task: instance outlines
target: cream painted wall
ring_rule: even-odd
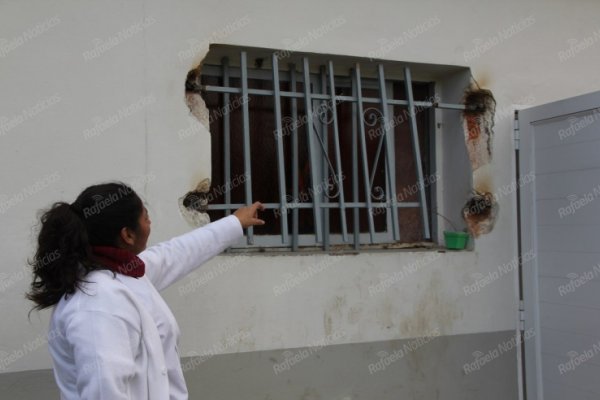
[[[481,85],[491,89],[499,102],[493,162],[488,172],[496,188],[511,184],[514,174],[512,123],[508,115],[515,104],[538,104],[600,89],[595,70],[600,61],[600,48],[596,42],[561,63],[558,53],[569,48],[571,39],[581,40],[594,34],[600,5],[593,1],[429,1],[413,2],[301,1],[145,1],[102,2],[80,1],[3,1],[0,5],[0,54],[0,205],[0,237],[4,256],[0,271],[0,372],[50,367],[44,338],[49,312],[33,313],[28,322],[29,303],[23,297],[29,278],[24,269],[26,257],[33,255],[35,213],[57,199],[71,201],[86,185],[116,178],[132,183],[149,203],[154,229],[153,243],[190,229],[178,213],[177,199],[210,173],[209,133],[191,117],[184,102],[183,87],[187,72],[198,64],[208,49],[206,39],[221,43],[282,49],[335,18],[343,17],[346,23],[298,51],[365,56],[379,48],[383,39],[392,40],[434,16],[440,23],[384,55],[385,59],[469,66]],[[312,265],[329,265],[328,256],[253,256],[236,265],[225,255],[212,261],[204,270],[225,265],[225,271],[186,296],[181,295],[194,279],[201,279],[201,271],[164,293],[182,328],[182,355],[200,354],[205,351],[230,352],[306,346],[322,340],[330,333],[345,332],[337,342],[363,342],[419,336],[438,326],[443,335],[506,330],[516,328],[516,275],[510,272],[473,295],[465,296],[464,287],[474,282],[473,273],[488,275],[515,258],[516,237],[514,194],[500,197],[500,216],[494,232],[477,240],[475,252],[447,253],[396,283],[381,294],[369,296],[369,287],[434,253],[400,252],[375,252],[343,257],[283,295],[276,296],[273,289]],[[529,16],[534,24],[467,61],[463,55]],[[130,35],[94,58],[89,58],[90,51],[128,28]],[[90,129],[113,115],[119,122],[94,132]],[[40,24],[40,28],[19,45],[20,36]],[[240,29],[222,33],[242,19],[249,22]],[[177,133],[188,128],[195,133],[181,141]],[[236,338],[234,346],[221,346],[229,338]],[[460,146],[439,138],[442,146]]]

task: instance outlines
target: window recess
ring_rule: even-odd
[[[297,251],[302,248],[350,247],[356,251],[365,246],[432,241],[432,205],[435,193],[434,109],[464,110],[464,105],[441,102],[432,80],[414,80],[411,64],[334,56],[283,52],[272,50],[213,46],[201,67],[197,89],[206,103],[210,123],[212,179],[207,209],[212,220],[225,216],[241,206],[260,200],[267,209],[262,214],[266,226],[248,228],[245,246]]]

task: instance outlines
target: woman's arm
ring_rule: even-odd
[[[198,229],[148,248],[138,255],[146,265],[146,274],[157,290],[162,290],[191,272],[238,241],[243,235],[243,228],[254,225],[261,225],[265,222],[257,218],[257,210],[264,208],[260,203],[256,202],[252,206],[240,208],[232,215],[218,220]]]

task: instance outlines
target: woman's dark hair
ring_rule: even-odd
[[[124,226],[137,231],[139,227],[139,220],[144,208],[142,201],[132,188],[123,183],[118,182],[91,186],[85,189],[72,204],[57,202],[41,215],[41,227],[38,237],[38,244],[34,259],[28,262],[33,268],[33,280],[27,297],[37,305],[33,308],[41,310],[52,306],[59,302],[62,296],[73,294],[80,286],[89,271],[105,268],[92,261],[92,246],[117,246],[120,231]]]

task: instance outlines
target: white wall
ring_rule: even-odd
[[[568,48],[570,39],[580,40],[593,35],[600,6],[591,1],[484,2],[478,1],[367,2],[349,1],[181,1],[165,2],[152,0],[111,2],[53,1],[4,1],[0,6],[0,37],[8,40],[0,59],[0,119],[0,151],[1,186],[0,238],[4,257],[0,269],[0,372],[50,367],[43,337],[49,313],[26,315],[31,305],[23,297],[30,279],[23,270],[26,258],[33,254],[35,213],[57,199],[71,201],[86,185],[116,178],[132,183],[149,203],[154,229],[151,241],[156,242],[190,229],[178,213],[177,199],[210,174],[209,133],[190,116],[182,94],[186,75],[208,50],[206,38],[222,43],[279,49],[307,35],[310,30],[341,16],[348,22],[317,40],[308,42],[302,51],[364,56],[378,49],[384,39],[392,40],[434,16],[440,23],[385,55],[385,59],[469,66],[481,85],[491,89],[504,116],[518,103],[538,104],[600,89],[596,69],[600,62],[597,42],[561,63],[558,53]],[[224,352],[283,348],[310,345],[337,329],[346,333],[340,342],[372,341],[423,335],[437,326],[445,334],[508,330],[516,328],[516,275],[510,272],[474,295],[465,296],[463,287],[474,282],[473,273],[489,274],[515,257],[515,195],[500,196],[500,216],[494,232],[477,240],[475,252],[447,253],[398,282],[381,295],[369,296],[369,287],[407,266],[435,253],[409,252],[377,252],[345,257],[286,293],[275,297],[273,287],[328,256],[278,256],[254,255],[244,262],[233,266],[192,293],[181,297],[180,290],[192,277],[164,293],[183,330],[182,355],[199,353],[240,332],[248,332],[239,343]],[[476,179],[492,179],[495,188],[512,183],[514,171],[511,119],[499,117],[495,126],[494,161],[488,175]],[[464,53],[531,15],[535,23],[521,32],[504,39],[476,58],[465,61]],[[83,54],[132,25],[132,35],[95,58],[86,60]],[[111,127],[87,139],[84,134],[98,122],[125,110],[131,103],[140,107]],[[47,21],[41,32],[13,49],[10,43],[31,28]],[[11,121],[40,102],[47,102],[22,120],[11,128]],[[197,134],[180,141],[178,131],[197,126]],[[223,36],[220,32],[241,19],[249,23]],[[201,47],[194,57],[179,59],[191,47]],[[218,257],[206,269],[228,262],[226,257]],[[134,25],[145,19],[147,26],[137,31]]]

